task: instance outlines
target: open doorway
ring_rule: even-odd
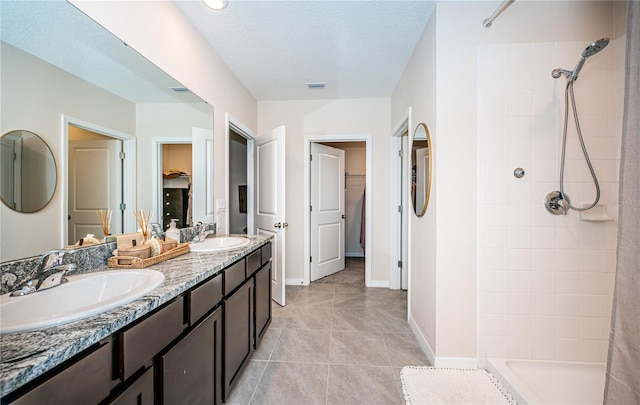
[[[192,143],[161,144],[162,188],[162,224],[164,229],[168,228],[172,220],[176,223],[176,228],[184,228],[193,225],[193,220],[192,175],[193,171],[192,152]]]
[[[366,243],[370,238],[370,216],[371,198],[365,191],[371,188],[371,139],[369,135],[305,136],[305,149],[310,160],[305,164],[305,205],[309,207],[305,214],[305,257],[308,253],[309,262],[305,264],[304,285],[314,280],[320,282],[359,283],[372,287],[371,274],[371,264],[369,259],[370,246]],[[344,264],[336,273],[333,266],[330,275],[319,267],[336,264],[342,259]],[[317,167],[313,161],[314,150],[318,149],[313,145],[319,145],[325,148],[316,158]],[[339,156],[343,156],[344,164],[340,170]],[[326,214],[326,220],[316,218]],[[340,224],[344,233],[339,233]],[[333,153],[331,147],[340,153]]]
[[[233,128],[229,128],[229,157],[228,161],[229,167],[229,187],[228,191],[229,199],[228,209],[229,219],[229,234],[248,234],[248,229],[247,217],[248,207],[247,183],[248,173],[247,161],[248,147],[248,140],[236,132]]]
[[[338,174],[343,177],[335,185],[340,188],[335,192],[335,197],[342,199],[334,205],[341,208],[334,221],[322,221],[322,225],[316,224],[315,215],[323,215],[322,211],[326,211],[327,207],[317,206],[315,211],[311,209],[311,229],[312,257],[317,256],[315,261],[311,261],[311,281],[353,284],[365,284],[365,215],[366,163],[366,143],[361,142],[324,142],[312,144],[312,155],[317,156],[314,150],[317,145],[322,145],[341,152],[332,154],[330,149],[316,159],[316,163],[320,165],[323,159],[334,155],[338,159],[343,155],[344,163],[344,169]],[[322,192],[322,198],[314,198],[314,191],[319,190],[318,184],[326,183],[326,176],[331,169],[324,167],[319,175],[321,179],[316,179],[318,175],[314,173],[314,164],[312,160],[311,187],[311,195],[312,207],[333,194],[327,190]],[[314,246],[317,238],[324,238],[319,245],[330,245],[328,249]],[[331,264],[335,262],[331,270],[321,270],[323,266]],[[336,231],[332,231],[332,224],[335,224]],[[342,231],[337,230],[339,226],[343,227]],[[319,182],[323,177],[325,181]]]

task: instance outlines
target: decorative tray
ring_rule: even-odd
[[[139,269],[147,267],[187,253],[190,251],[189,242],[180,244],[174,248],[156,256],[145,259],[137,258],[139,257],[123,256],[114,256],[109,258],[107,264],[109,268],[130,268]]]

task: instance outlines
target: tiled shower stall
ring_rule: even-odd
[[[558,189],[566,78],[553,79],[550,72],[556,67],[572,69],[589,43],[597,38],[584,41],[485,45],[478,48],[478,104],[479,264],[479,327],[478,341],[480,358],[504,357],[522,359],[606,362],[616,258],[618,173],[623,94],[624,38],[612,40],[608,47],[587,61],[574,87],[581,127],[602,191],[600,202],[612,220],[595,222],[581,220],[578,212],[572,210],[565,216],[555,216],[547,212],[543,205],[545,194]],[[596,193],[579,144],[573,119],[570,114],[565,177],[565,190],[574,205],[591,202]],[[513,175],[515,168],[524,168],[525,176],[519,179]]]

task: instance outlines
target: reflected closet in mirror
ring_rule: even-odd
[[[428,205],[431,187],[432,169],[432,145],[428,128],[424,122],[417,125],[412,138],[411,149],[411,182],[410,186],[412,203],[414,212],[418,217],[422,217],[425,213]]]

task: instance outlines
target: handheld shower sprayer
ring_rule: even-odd
[[[610,39],[605,37],[589,44],[582,53],[582,56],[572,71],[566,69],[558,68],[554,69],[551,74],[553,78],[558,78],[564,75],[569,81],[573,81],[577,80],[579,74],[588,58],[599,52],[607,46],[610,40]]]
[[[588,58],[599,52],[607,46],[609,42],[609,38],[603,38],[589,44],[582,53],[582,56],[572,71],[560,68],[554,69],[551,73],[552,77],[556,79],[565,76],[567,80],[564,98],[565,103],[562,150],[560,173],[560,190],[551,192],[545,197],[544,204],[547,210],[554,215],[566,215],[569,209],[584,211],[588,210],[596,206],[600,198],[600,187],[594,170],[588,155],[580,127],[573,89],[573,85],[585,63]],[[572,205],[568,197],[564,191],[564,173],[566,150],[567,133],[569,109],[569,105],[571,105],[578,137],[588,167],[593,179],[596,192],[596,196],[593,202],[587,206],[581,207],[577,207]]]

